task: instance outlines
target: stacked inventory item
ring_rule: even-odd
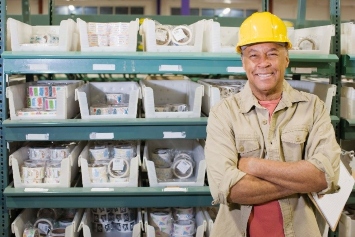
[[[25,225],[23,233],[23,237],[37,237],[42,236],[55,237],[53,236],[60,237],[65,237],[66,228],[74,223],[73,221],[77,213],[76,209],[49,208],[42,208],[37,211],[36,216],[31,216],[27,223]]]
[[[102,22],[86,22],[78,18],[77,20],[78,28],[80,33],[80,37],[81,51],[106,51],[113,52],[118,51],[135,52],[137,45],[137,33],[139,25],[139,21],[138,19],[128,22],[112,22],[106,23]]]
[[[123,93],[106,93],[105,96],[106,100],[104,102],[100,101],[98,101],[90,106],[90,115],[114,115],[121,114],[119,115],[128,114],[129,102],[129,94]]]
[[[154,187],[158,187],[177,186],[181,187],[190,186],[204,186],[206,166],[204,154],[203,141],[183,139],[166,139],[162,140],[146,140],[143,155],[143,162],[142,169],[147,171],[149,182],[149,186]]]
[[[180,180],[189,178],[193,175],[195,164],[191,151],[181,151],[172,149],[162,148],[156,148],[150,156],[151,160],[153,161],[155,166],[156,174],[158,181],[167,181],[176,179]]]
[[[54,82],[37,82],[27,86],[26,95],[27,107],[16,111],[17,116],[45,115],[56,115],[57,111],[56,112],[57,106],[57,91],[62,90],[68,83]]]
[[[97,233],[108,232],[113,232],[124,233],[128,234],[133,232],[134,226],[136,224],[137,214],[137,209],[133,208],[120,207],[116,208],[92,208],[91,211],[92,216],[91,221],[92,219],[91,227],[92,225],[92,231]]]
[[[47,183],[60,183],[61,167],[61,161],[67,157],[73,149],[75,147],[75,143],[44,143],[43,145],[39,144],[36,146],[29,147],[28,151],[28,159],[24,161],[22,165],[20,170],[21,180],[24,184]]]
[[[128,182],[130,171],[131,159],[137,155],[136,145],[136,141],[118,141],[116,142],[96,142],[89,147],[89,156],[88,165],[90,180],[93,183],[105,183],[109,182],[113,183],[118,182]]]
[[[150,211],[148,219],[148,224],[154,227],[155,231],[155,236],[168,237],[174,237],[187,236],[185,237],[195,236],[196,231],[196,227],[195,214],[194,208],[190,207],[185,208],[177,207],[172,208],[155,208]]]
[[[188,111],[188,106],[186,104],[180,103],[182,104],[179,103],[175,104],[159,104],[155,105],[155,112],[184,112]]]
[[[239,92],[243,89],[246,82],[240,81],[230,81],[226,80],[222,81],[215,80],[215,81],[209,83],[214,87],[216,87],[219,89],[221,98],[226,98],[235,94]]]

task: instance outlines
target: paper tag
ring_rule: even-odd
[[[91,191],[99,191],[97,192],[104,191],[105,192],[110,191],[114,191],[114,189],[112,188],[92,188]]]
[[[124,168],[124,163],[122,159],[115,159],[114,161],[113,159],[113,164],[112,169],[116,171],[119,170],[117,171],[122,171]]]
[[[183,71],[182,66],[180,65],[160,65],[159,67],[159,71]]]
[[[175,191],[186,192],[188,191],[188,188],[174,187],[165,187],[167,188],[163,188],[162,191],[167,192]]]
[[[245,71],[243,67],[227,67],[227,72],[236,73],[245,73]]]
[[[187,36],[181,28],[176,28],[178,29],[174,29],[172,32],[174,37],[176,41],[179,41],[187,37]]]
[[[24,191],[27,192],[48,192],[48,189],[40,188],[25,188]]]
[[[43,223],[38,223],[38,229],[39,229],[43,232],[47,234],[49,232],[50,228],[51,227],[47,224]]]
[[[48,65],[46,64],[29,64],[29,69],[35,71],[44,71],[48,70]]]
[[[114,133],[98,133],[92,132],[91,134],[90,132],[89,138],[92,139],[96,140],[97,139],[113,139],[114,137]]]
[[[164,30],[160,29],[156,29],[155,34],[156,32],[156,40],[160,41],[164,41],[163,42],[167,40],[167,32]]]
[[[48,133],[46,134],[26,134],[26,140],[49,140],[49,135]]]
[[[93,70],[115,70],[115,64],[93,64]]]
[[[163,138],[186,138],[186,132],[182,131],[184,132],[163,132]]]
[[[181,173],[185,174],[189,168],[191,168],[190,164],[183,160],[184,161],[179,162],[179,163],[176,167]]]

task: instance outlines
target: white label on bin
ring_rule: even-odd
[[[163,138],[186,138],[186,132],[174,132],[166,131],[168,132],[163,132]]]
[[[167,192],[176,191],[183,192],[187,192],[188,190],[188,188],[174,187],[165,187],[167,188],[163,188],[162,191]]]
[[[98,192],[103,191],[105,192],[110,191],[114,191],[114,189],[112,188],[92,188],[91,191],[100,191]]]
[[[180,65],[160,65],[159,67],[159,71],[183,71],[182,66]]]
[[[27,192],[48,192],[48,189],[42,188],[25,188],[24,191]]]
[[[245,71],[243,67],[227,67],[227,72],[236,73],[245,73]]]
[[[48,65],[46,64],[29,64],[29,70],[38,71],[44,71],[48,70]]]
[[[115,70],[115,64],[93,64],[93,70]]]
[[[116,171],[122,171],[124,168],[124,161],[121,159],[115,159],[114,161],[113,159],[113,164],[112,169]]]
[[[48,133],[46,134],[26,134],[26,140],[49,140],[49,135]]]
[[[316,72],[317,72],[317,68],[302,68],[292,67],[291,70],[291,72],[296,73],[306,73],[310,74]]]
[[[114,137],[114,133],[97,133],[93,132],[91,133],[90,134],[90,139],[113,139]]]

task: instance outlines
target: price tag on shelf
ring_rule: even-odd
[[[48,192],[48,189],[42,188],[25,188],[24,191],[27,192]]]
[[[232,73],[245,73],[245,71],[243,67],[227,67],[227,72]]]
[[[187,192],[188,190],[188,188],[176,187],[165,187],[167,188],[163,188],[162,191],[167,192]]]
[[[89,139],[93,140],[100,139],[113,139],[114,137],[114,133],[100,133],[92,132],[91,134],[90,132]]]
[[[163,138],[186,138],[186,132],[182,131],[184,132],[175,132],[165,131],[167,132],[163,132]]]
[[[96,192],[107,192],[114,191],[114,188],[92,188],[91,191]]]
[[[115,69],[115,64],[93,64],[93,70],[95,70],[99,71],[106,70],[110,71],[110,70],[114,71]]]
[[[47,71],[48,69],[48,65],[46,64],[28,64],[29,68],[29,70],[36,71]]]
[[[159,67],[159,71],[177,71],[182,72],[183,70],[182,66],[180,65],[160,65]]]
[[[46,134],[26,134],[26,140],[49,140],[49,135],[48,133]]]
[[[291,70],[292,73],[297,73],[308,74],[315,73],[317,72],[317,68],[306,68],[292,67]]]

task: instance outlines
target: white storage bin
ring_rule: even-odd
[[[33,26],[19,21],[12,18],[8,18],[7,22],[8,36],[10,50],[15,51],[72,51],[76,50],[76,45],[78,41],[78,35],[76,29],[76,23],[71,19],[61,21],[59,26]],[[35,35],[43,36],[47,37],[49,33],[59,36],[59,44],[42,43],[30,43],[31,37]]]
[[[24,120],[47,119],[45,120],[54,119],[71,119],[79,113],[79,106],[78,102],[75,102],[75,89],[84,83],[80,80],[62,80],[57,82],[65,83],[69,83],[63,87],[63,91],[62,89],[57,91],[56,104],[56,113],[46,115],[42,114],[18,115],[16,111],[23,109],[27,107],[26,98],[26,93],[28,85],[36,85],[36,83],[32,82],[10,86],[6,88],[6,96],[9,100],[9,104],[10,116],[11,120]],[[53,81],[37,81],[38,86],[42,83],[53,83]]]
[[[332,102],[332,100],[336,93],[336,85],[306,81],[298,80],[287,80],[288,83],[295,89],[317,95],[325,104],[328,113],[330,113]],[[232,80],[210,79],[202,79],[197,82],[204,85],[205,93],[202,102],[202,112],[208,115],[211,107],[221,100],[220,93],[219,89],[211,85],[211,83],[216,83],[219,81],[224,82],[234,82],[239,83],[246,82],[246,80]]]
[[[102,233],[95,233],[92,228],[92,216],[90,210],[91,209],[86,209],[84,213],[80,224],[78,228],[78,231],[82,230],[83,232],[83,237],[96,237],[100,236],[109,237],[140,237],[143,229],[142,214],[141,209],[138,208],[137,213],[137,218],[136,223],[133,228],[133,232],[122,232],[114,231]]]
[[[292,43],[293,49],[288,51],[292,54],[330,54],[331,37],[335,35],[335,25],[327,25],[325,26],[312,27],[299,29],[294,29],[291,35],[290,34],[290,39]]]
[[[196,228],[196,232],[194,236],[195,237],[204,237],[207,228],[207,224],[203,211],[200,207],[197,207],[196,210],[195,218]],[[149,219],[149,214],[147,210],[144,212],[145,228],[146,237],[156,237],[155,230],[153,226],[149,225],[148,221]]]
[[[137,118],[137,113],[138,99],[141,98],[141,88],[137,82],[89,82],[76,89],[75,94],[75,100],[79,100],[80,111],[82,119],[106,119],[129,118]],[[128,114],[121,114],[99,115],[90,115],[90,106],[96,103],[100,102],[106,104],[106,93],[120,93],[129,94]]]
[[[25,229],[25,225],[29,222],[30,222],[36,219],[36,213],[39,209],[31,209],[27,208],[22,211],[11,224],[11,230],[15,237],[22,237]],[[65,228],[65,237],[77,237],[79,236],[79,232],[78,228],[83,215],[84,210],[82,209],[78,209],[73,220],[72,224],[70,225]]]
[[[355,39],[355,24],[352,22],[347,22],[345,23],[341,23],[341,54],[355,54],[355,43],[354,45]]]
[[[143,43],[143,50],[149,52],[202,52],[203,33],[204,29],[204,21],[206,20],[201,20],[190,25],[186,26],[191,32],[192,37],[190,39],[189,43],[185,45],[158,45],[156,42],[156,29],[157,25],[155,21],[150,19],[145,19],[140,27],[139,33],[142,37]]]
[[[340,111],[340,115],[342,118],[349,119],[354,119],[355,117],[355,83],[344,83],[341,88],[341,97],[340,104],[341,106]]]
[[[91,182],[89,174],[89,167],[90,153],[89,149],[92,143],[89,142],[84,148],[81,153],[78,160],[78,166],[81,167],[82,181],[83,187],[91,187],[95,188],[106,187],[138,187],[139,166],[141,161],[140,150],[140,143],[138,142],[136,150],[137,150],[137,154],[136,157],[131,158],[130,161],[129,174],[128,181],[126,182],[109,182],[97,183]]]
[[[143,106],[146,118],[195,118],[201,116],[201,109],[202,97],[204,93],[203,86],[195,82],[188,80],[141,80],[140,84],[142,88],[143,100]],[[186,104],[188,108],[188,111],[182,112],[155,112],[155,105],[161,105],[163,104]]]
[[[236,46],[238,42],[239,27],[226,27],[220,26],[220,22],[215,22],[212,20],[206,20],[205,25],[203,41],[203,52],[215,52],[236,53]]]
[[[53,183],[37,183],[27,184],[22,181],[20,173],[20,169],[24,162],[24,161],[28,159],[29,155],[29,146],[22,147],[9,156],[9,166],[12,166],[14,185],[15,188],[30,188],[35,187],[46,188],[69,187],[78,172],[78,158],[85,145],[85,142],[79,142],[74,148],[71,152],[69,156],[61,160],[60,183],[57,184]]]
[[[84,21],[79,18],[77,18],[77,22],[79,30],[80,36],[80,41],[81,51],[84,52],[135,52],[137,48],[137,40],[139,25],[139,19],[134,20],[129,22],[128,33],[127,31],[128,38],[124,41],[128,43],[122,43],[122,45],[112,46],[101,46],[91,47],[89,46],[88,29],[88,23]]]
[[[216,211],[218,211],[217,208],[211,207],[207,207],[209,208],[202,208],[203,213],[206,220],[207,226],[205,236],[208,237],[210,236],[214,223],[215,218],[217,213],[214,213]],[[213,215],[212,217],[211,214],[213,211]]]
[[[339,227],[338,225],[339,231],[339,237],[351,237],[355,236],[355,222],[354,215],[346,211],[343,211],[340,218],[339,223]]]
[[[143,169],[146,168],[148,176],[149,182],[150,187],[156,187],[179,186],[183,187],[190,186],[204,186],[204,182],[206,170],[206,165],[203,146],[196,140],[167,139],[169,140],[150,140],[146,141],[144,149],[143,158]],[[191,151],[195,164],[194,170],[192,176],[188,178],[184,179],[179,179],[175,178],[164,181],[158,181],[156,173],[156,168],[154,162],[151,160],[150,155],[157,148],[165,148],[186,151]]]

